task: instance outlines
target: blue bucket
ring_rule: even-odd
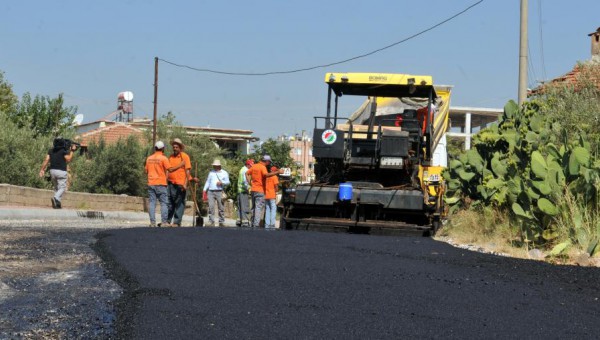
[[[350,183],[341,183],[340,182],[339,187],[338,197],[340,201],[348,201],[352,200],[352,184]]]

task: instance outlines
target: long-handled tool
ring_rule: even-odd
[[[192,193],[192,197],[194,205],[193,218],[193,226],[196,227],[202,227],[204,224],[203,218],[201,214],[199,206],[197,202],[197,189],[198,185],[197,181],[193,181],[194,183],[192,186],[189,180],[188,182],[189,188]],[[197,173],[198,171],[197,162],[196,160],[195,167],[195,177],[197,180]]]

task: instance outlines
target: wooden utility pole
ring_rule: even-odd
[[[527,98],[527,74],[528,52],[528,0],[521,0],[520,5],[520,35],[519,58],[519,72],[518,95],[518,103],[520,107]]]
[[[153,114],[153,130],[152,134],[153,138],[153,147],[156,143],[157,127],[157,101],[158,79],[158,57],[155,57],[154,79],[154,98],[153,105],[154,103]]]

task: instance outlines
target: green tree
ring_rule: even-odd
[[[47,96],[36,95],[33,99],[29,93],[25,93],[22,97],[20,102],[16,106],[9,114],[10,119],[20,127],[31,129],[36,137],[48,135],[55,136],[69,136],[73,134],[73,130],[72,123],[78,108],[71,106],[65,106],[64,101],[63,94],[59,94],[55,99]]]
[[[290,167],[295,169],[296,165],[290,155],[291,147],[287,142],[278,141],[271,138],[266,141],[258,146],[255,151],[250,157],[253,158],[257,160],[257,161],[261,159],[263,155],[269,155],[272,159],[273,164],[278,167]]]
[[[50,188],[49,183],[43,179],[39,178],[38,173],[45,156],[52,145],[52,137],[48,136],[42,136],[35,138],[33,131],[25,128],[19,128],[15,123],[8,119],[8,115],[0,110],[0,119],[3,123],[0,126],[0,160],[2,175],[0,182],[9,184],[39,188]]]
[[[13,112],[18,102],[18,97],[14,93],[12,89],[12,85],[4,79],[4,72],[0,72],[0,112]]]
[[[89,146],[86,157],[80,157],[71,165],[73,190],[92,193],[115,194],[124,194],[134,196],[145,196],[146,183],[144,173],[144,167],[145,161],[144,150],[135,137],[131,135],[127,140],[119,139],[116,144],[108,145],[102,140],[98,143],[93,143]]]

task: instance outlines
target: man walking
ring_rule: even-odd
[[[265,201],[265,190],[266,178],[277,175],[284,172],[281,170],[268,173],[267,168],[271,163],[271,157],[268,155],[264,155],[261,161],[253,165],[246,173],[247,180],[251,185],[252,209],[252,223],[251,227],[256,228],[260,226],[260,222],[264,211]]]
[[[181,140],[179,138],[175,138],[171,143],[173,150],[172,155],[168,158],[170,167],[177,169],[168,173],[168,217],[167,219],[172,227],[177,227],[181,226],[182,221],[185,208],[186,190],[188,182],[192,177],[190,172],[191,168],[191,163],[189,155],[183,151],[185,147]]]
[[[159,227],[163,225],[168,225],[167,186],[167,172],[170,166],[168,159],[164,154],[164,150],[165,144],[161,141],[157,141],[154,148],[155,150],[154,154],[150,156],[146,159],[145,172],[148,176],[149,207],[148,208],[150,220],[150,227],[155,227],[156,225],[155,214],[156,202],[158,198],[160,204],[161,214],[161,223],[158,224]]]
[[[247,227],[250,226],[250,215],[249,200],[248,196],[249,192],[249,185],[248,181],[246,177],[246,172],[251,168],[255,161],[248,159],[245,164],[240,170],[238,176],[238,198],[237,196],[238,215],[239,219],[236,223],[237,226]]]
[[[210,172],[204,185],[203,192],[208,196],[209,210],[209,226],[214,226],[215,222],[214,218],[215,208],[218,208],[219,222],[220,227],[224,226],[225,219],[224,215],[223,194],[224,189],[230,184],[228,173],[224,170],[222,170],[220,160],[216,159],[212,164],[213,168]]]
[[[61,209],[62,207],[61,203],[62,197],[67,188],[67,182],[68,178],[67,169],[67,164],[72,160],[73,152],[76,148],[75,144],[69,148],[65,147],[65,140],[61,137],[54,139],[53,148],[49,150],[44,160],[39,174],[40,178],[44,178],[46,168],[50,163],[50,174],[54,190],[54,195],[51,199],[52,207],[55,209]]]

